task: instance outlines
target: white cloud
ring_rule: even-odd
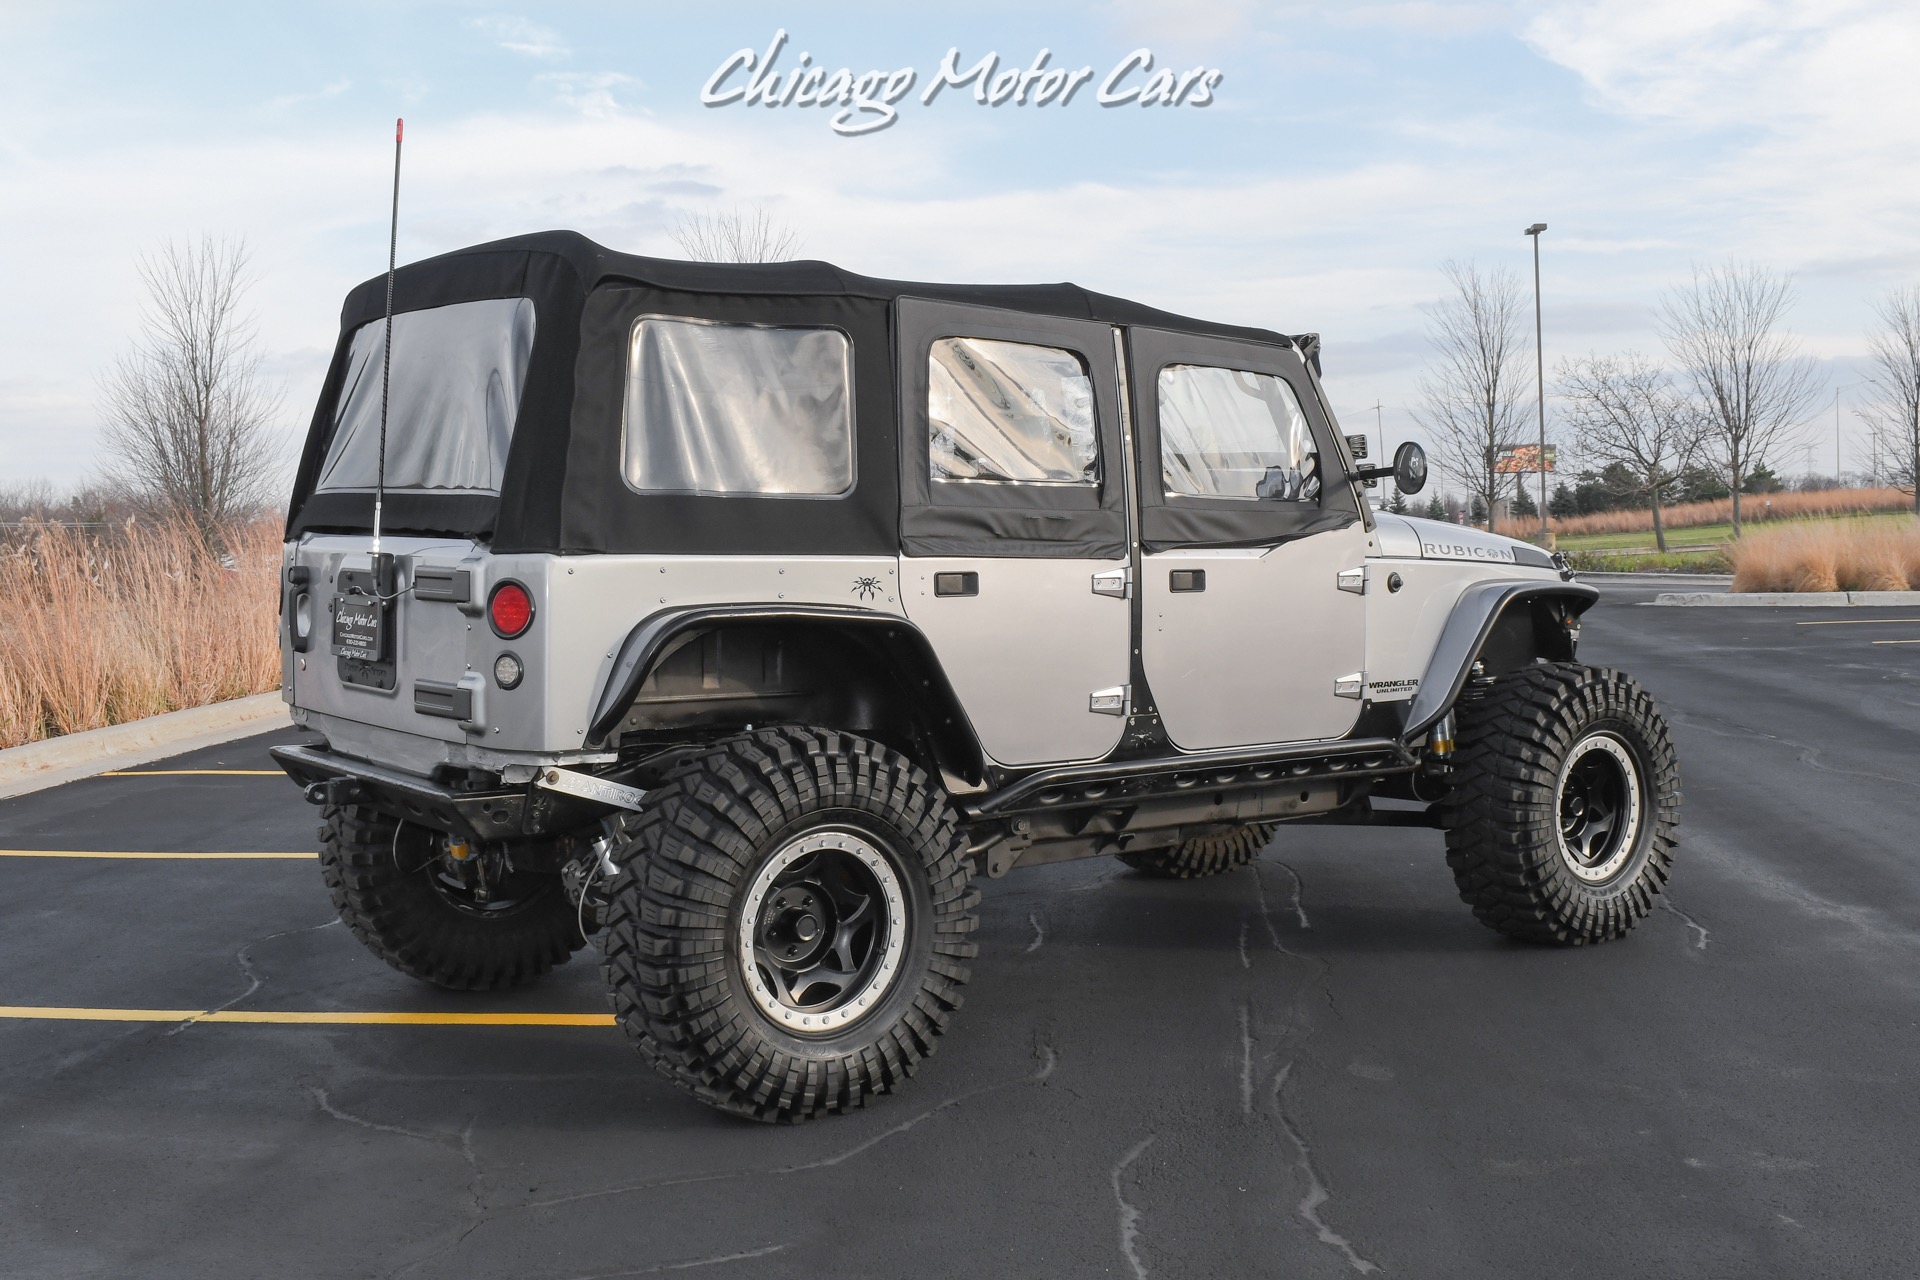
[[[281,95],[270,100],[265,105],[265,109],[270,112],[283,111],[294,106],[309,102],[322,101],[336,97],[348,91],[353,86],[349,79],[340,79],[329,84],[316,91]]]
[[[570,56],[571,51],[557,32],[523,17],[507,16],[482,16],[468,19],[468,26],[510,52],[541,59],[556,60]]]
[[[600,117],[613,117],[621,111],[614,94],[615,89],[636,87],[641,83],[633,77],[621,73],[604,72],[579,72],[545,73],[535,78],[535,83],[551,90],[556,101],[585,115]]]

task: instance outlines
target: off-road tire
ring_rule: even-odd
[[[959,1005],[973,955],[978,897],[963,835],[943,793],[915,764],[879,743],[838,731],[778,726],[730,738],[685,761],[649,793],[644,812],[626,819],[602,938],[604,972],[616,1017],[638,1049],[662,1074],[713,1107],[761,1121],[784,1122],[848,1110],[899,1087],[928,1055]],[[832,832],[854,832],[884,854],[901,890],[904,943],[898,968],[870,1008],[833,1032],[805,1033],[778,1024],[750,993],[741,953],[742,926],[752,890],[787,849]]]
[[[1271,838],[1276,824],[1244,824],[1222,832],[1188,839],[1177,845],[1117,854],[1118,858],[1129,867],[1152,876],[1177,879],[1187,879],[1211,876],[1249,865]]]
[[[512,988],[548,972],[584,945],[575,908],[568,900],[558,876],[525,876],[535,886],[517,907],[483,917],[455,906],[433,886],[431,833],[363,806],[329,805],[318,831],[322,873],[342,921],[373,953],[401,972],[442,988],[473,991]]]
[[[1650,695],[1624,673],[1567,663],[1535,665],[1497,678],[1485,691],[1467,696],[1456,706],[1458,747],[1450,793],[1440,804],[1449,864],[1463,899],[1482,923],[1511,938],[1532,943],[1574,946],[1620,938],[1648,913],[1670,872],[1680,801],[1678,769],[1669,729]],[[1594,752],[1596,742],[1634,767],[1638,788],[1637,826],[1615,838],[1613,857],[1578,872],[1579,857],[1561,839],[1561,824],[1576,802],[1563,799],[1570,751],[1581,747],[1581,761]]]

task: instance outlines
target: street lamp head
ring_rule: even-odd
[[[1523,234],[1530,236],[1536,236],[1547,229],[1547,224],[1543,223],[1535,223],[1524,230]]]

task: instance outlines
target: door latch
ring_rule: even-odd
[[[1339,571],[1337,578],[1338,590],[1358,594],[1366,594],[1366,570],[1363,566]]]
[[[1122,716],[1126,714],[1129,690],[1127,686],[1122,686],[1094,691],[1089,695],[1089,712],[1096,714]]]
[[[1091,589],[1094,594],[1119,598],[1128,598],[1131,573],[1130,568],[1124,567],[1092,574]]]

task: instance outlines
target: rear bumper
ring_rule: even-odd
[[[586,825],[609,810],[604,805],[525,784],[478,791],[456,791],[430,780],[343,756],[321,747],[286,746],[269,749],[273,758],[315,804],[361,803],[398,819],[480,842],[551,836]]]

